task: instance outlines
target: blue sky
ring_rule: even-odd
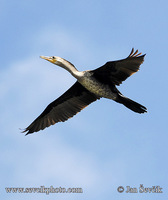
[[[168,195],[167,188],[168,184],[167,139],[167,113],[168,109],[167,78],[168,69],[167,64],[168,28],[167,24],[168,14],[168,1],[136,1],[130,0],[108,1],[62,1],[24,0],[7,1],[1,0],[0,15],[1,33],[1,65],[0,69],[1,107],[1,134],[0,157],[1,163],[0,178],[0,195],[4,200],[8,199],[57,199],[61,200],[72,199],[97,199],[136,199],[147,200],[160,199],[164,200]],[[59,123],[40,132],[25,137],[19,129],[27,126],[43,111],[45,107],[68,89],[76,80],[66,71],[39,58],[40,55],[53,56],[60,56],[70,61],[80,70],[95,69],[110,60],[115,60],[127,57],[133,47],[146,54],[145,60],[140,71],[125,81],[119,88],[124,95],[148,107],[148,113],[141,115],[134,113],[123,106],[107,99],[103,99],[92,104],[70,120],[64,123]],[[5,193],[5,187],[42,187],[83,187],[83,194],[9,194]],[[124,187],[129,186],[139,188],[141,183],[146,187],[159,186],[163,188],[163,194],[144,194],[118,193],[117,189],[120,185]]]

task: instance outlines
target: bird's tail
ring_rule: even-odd
[[[128,108],[135,112],[139,113],[143,113],[147,112],[147,108],[140,104],[128,98],[123,96],[124,95],[119,95],[119,97],[117,101],[117,102],[121,103],[127,107]]]

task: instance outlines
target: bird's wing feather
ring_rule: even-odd
[[[125,59],[120,60],[116,61],[107,62],[106,64],[99,68],[95,70],[93,70],[95,78],[101,82],[107,83],[108,84],[112,84],[119,85],[124,81],[130,76],[139,70],[140,65],[143,63],[145,54],[143,55],[142,56],[140,52],[139,54],[137,49],[134,53],[134,49],[133,48],[129,56]]]
[[[45,110],[41,113],[41,115],[34,120],[23,132],[27,132],[26,135],[37,131],[42,130],[49,126],[61,121],[63,122],[67,120],[72,117],[91,103],[100,98],[94,95],[94,94],[90,92],[86,89],[77,81],[74,85],[61,96],[57,99],[48,105]]]

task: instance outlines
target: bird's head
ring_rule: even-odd
[[[60,57],[54,56],[48,57],[44,56],[40,56],[40,58],[44,59],[54,64],[59,65],[60,65],[61,59]]]

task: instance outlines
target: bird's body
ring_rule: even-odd
[[[96,95],[98,97],[102,97],[111,99],[115,100],[116,96],[116,94],[112,92],[111,87],[110,89],[109,85],[105,84],[102,83],[97,81],[93,74],[93,72],[89,71],[85,71],[84,75],[83,77],[78,79],[78,82],[83,86],[89,91]]]
[[[138,50],[134,52],[134,49],[132,49],[131,53],[126,59],[115,61],[108,62],[104,65],[94,70],[89,70],[81,72],[77,70],[73,64],[66,60],[62,58],[58,57],[47,57],[41,56],[41,58],[45,59],[65,69],[71,73],[77,80],[75,84],[61,96],[57,99],[48,105],[46,109],[42,112],[40,116],[35,119],[24,131],[28,134],[42,130],[47,127],[61,121],[65,121],[72,117],[80,111],[91,103],[103,97],[106,98],[111,99],[126,106],[128,108],[135,112],[140,113],[146,112],[146,108],[140,104],[122,95],[116,87],[116,85],[119,85],[130,76],[134,73],[138,71],[140,66],[144,60],[144,55],[137,54]]]

